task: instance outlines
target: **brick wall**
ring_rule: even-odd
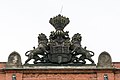
[[[113,62],[113,66],[116,68],[120,68],[120,62]]]
[[[67,69],[51,69],[45,68],[47,69],[43,69],[37,68],[39,69],[20,68],[17,69],[17,68],[6,69],[5,66],[6,63],[0,63],[0,80],[12,80],[12,75],[14,74],[16,75],[16,79],[19,80],[104,80],[104,76],[106,75],[108,76],[108,80],[120,80],[120,63],[115,62],[114,64],[113,62],[114,67],[112,68],[86,68],[74,69],[76,68],[72,69],[73,68],[69,69],[71,68]]]
[[[6,66],[6,62],[0,62],[0,68],[5,68]]]
[[[29,74],[29,76],[24,76],[27,74],[24,74],[23,79],[24,80],[95,80],[96,78],[96,74],[86,74],[82,75],[84,74],[80,74],[76,73],[78,74]]]

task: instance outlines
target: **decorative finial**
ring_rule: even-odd
[[[68,23],[69,25],[70,20],[69,22],[69,18],[64,17],[59,14],[59,15],[55,17],[50,19],[49,22],[52,26],[53,25],[56,30],[63,30]]]

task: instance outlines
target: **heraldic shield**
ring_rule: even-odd
[[[69,46],[65,46],[57,45],[55,46],[50,46],[50,51],[51,49],[50,53],[51,52],[48,56],[48,57],[50,61],[50,62],[62,64],[60,63],[66,63],[70,62],[70,61],[72,57],[73,56],[69,53],[70,51],[69,50]]]

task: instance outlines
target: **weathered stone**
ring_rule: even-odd
[[[46,63],[49,65],[54,65],[54,64],[59,66],[66,65],[80,65],[78,66],[84,65],[86,64],[86,60],[90,61],[92,63],[90,64],[95,64],[91,57],[95,56],[94,55],[94,52],[86,49],[86,46],[84,49],[81,45],[81,42],[82,38],[81,34],[78,33],[74,35],[73,36],[71,41],[69,37],[68,31],[64,31],[64,29],[70,21],[69,22],[69,18],[64,17],[60,15],[57,16],[52,18],[51,18],[49,22],[50,22],[51,26],[52,24],[53,26],[56,30],[51,32],[50,37],[49,35],[49,40],[48,40],[46,35],[42,33],[40,35],[39,33],[38,40],[38,46],[36,49],[34,46],[33,50],[30,50],[25,53],[25,54],[28,58],[25,62],[25,64],[29,64],[28,62],[32,59],[34,59],[33,63],[38,65],[42,65]]]
[[[21,57],[18,52],[15,51],[13,52],[9,55],[8,60],[6,67],[22,67]]]
[[[98,62],[97,66],[100,67],[112,67],[112,61],[111,57],[109,53],[104,51],[105,52],[103,52],[99,55]]]

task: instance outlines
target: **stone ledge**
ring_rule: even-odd
[[[77,63],[73,63],[63,64],[59,64],[47,63],[39,63],[37,64],[25,64],[22,66],[96,66],[96,64],[87,64]]]
[[[24,69],[95,69],[97,67],[95,66],[23,66]]]

